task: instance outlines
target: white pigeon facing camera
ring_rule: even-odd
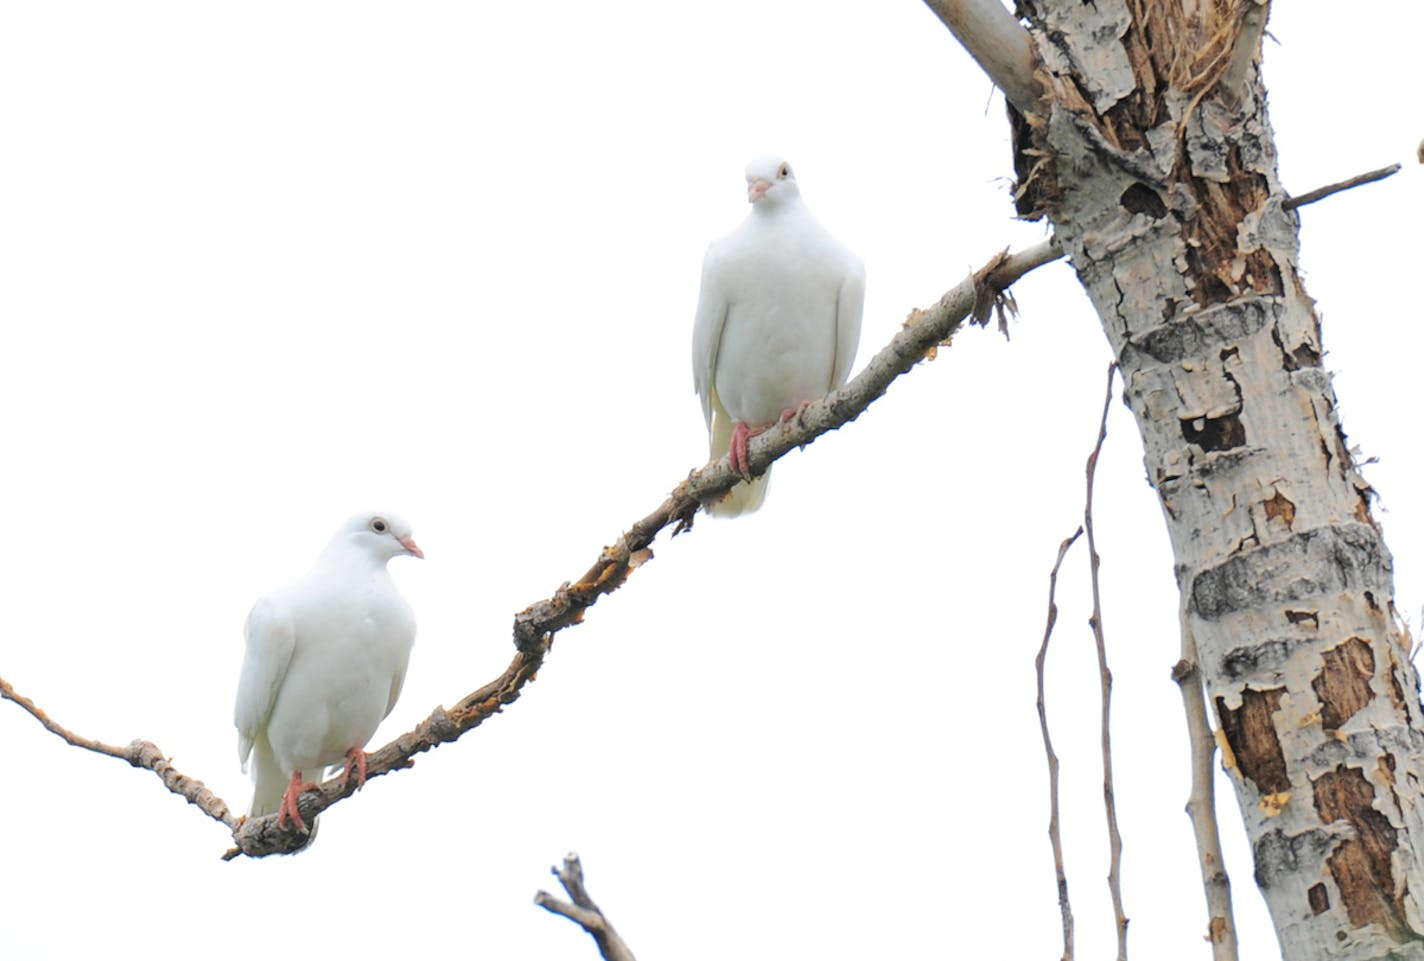
[[[250,817],[279,812],[279,819],[306,831],[296,801],[328,767],[345,763],[347,780],[362,786],[366,772],[365,746],[395,705],[401,691],[416,630],[414,614],[388,574],[387,561],[402,554],[423,558],[406,521],[390,513],[366,513],[353,516],[337,531],[308,574],[291,585],[270,592],[257,601],[245,622],[246,648],[235,706],[239,753],[244,772],[251,757],[255,787]]]
[[[752,160],[746,168],[747,194],[752,210],[740,227],[710,245],[704,260],[693,342],[693,374],[709,431],[711,458],[729,455],[731,469],[747,476],[747,440],[846,382],[856,352],[861,326],[865,286],[864,264],[817,221],[802,200],[790,164],[776,156]],[[706,507],[714,515],[734,516],[756,510],[764,501],[768,474],[735,485],[724,500]]]

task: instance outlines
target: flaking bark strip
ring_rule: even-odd
[[[1160,364],[1170,364],[1209,356],[1222,347],[1247,338],[1261,331],[1276,315],[1279,305],[1274,299],[1254,297],[1206,309],[1187,317],[1149,329],[1132,337],[1124,347],[1124,360],[1131,358],[1139,364],[1138,356],[1145,355]]]
[[[1277,677],[1300,647],[1312,642],[1308,639],[1274,638],[1259,643],[1239,646],[1228,651],[1221,661],[1221,676],[1229,681],[1267,677]]]

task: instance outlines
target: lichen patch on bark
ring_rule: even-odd
[[[1365,525],[1344,524],[1334,527],[1296,533],[1290,539],[1232,556],[1222,563],[1199,572],[1191,583],[1191,613],[1213,622],[1234,612],[1262,605],[1303,600],[1316,595],[1363,589],[1389,582],[1389,561],[1375,530]],[[1301,570],[1313,571],[1314,577],[1301,578]]]

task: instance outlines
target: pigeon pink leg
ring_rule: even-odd
[[[367,754],[359,747],[354,747],[347,751],[347,759],[345,767],[345,783],[350,786],[354,773],[356,789],[360,789],[364,785],[367,775]]]
[[[300,794],[308,790],[314,789],[318,786],[312,782],[302,782],[302,771],[294,771],[281,801],[278,814],[278,823],[288,822],[304,833],[308,830],[300,815],[297,802]]]
[[[735,425],[729,448],[729,462],[732,470],[745,478],[750,479],[747,457],[747,444],[750,439],[768,430],[771,425],[753,428],[743,421],[738,421]],[[784,422],[801,415],[812,402],[808,400],[800,403],[797,407],[784,409],[779,418],[779,422]]]
[[[747,444],[750,438],[754,437],[766,431],[767,427],[752,428],[744,421],[738,421],[734,428],[729,447],[729,465],[734,472],[745,478],[750,478],[747,460]]]

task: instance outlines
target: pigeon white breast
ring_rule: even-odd
[[[709,431],[711,458],[728,455],[733,469],[746,476],[746,440],[845,382],[858,346],[866,280],[862,262],[817,221],[802,200],[790,165],[777,157],[754,159],[745,170],[751,211],[740,227],[710,245],[704,260],[693,342],[694,381]],[[725,499],[707,508],[710,513],[730,517],[758,509],[765,496],[767,474],[736,485]]]
[[[366,513],[353,516],[336,533],[305,578],[260,597],[245,622],[246,648],[234,714],[243,770],[252,759],[255,783],[251,817],[278,812],[281,819],[306,830],[296,806],[299,794],[312,786],[303,779],[319,780],[327,767],[346,762],[346,776],[360,786],[365,780],[365,746],[396,703],[402,687],[416,630],[414,614],[388,574],[387,560],[400,555],[424,556],[405,521],[389,513]]]

